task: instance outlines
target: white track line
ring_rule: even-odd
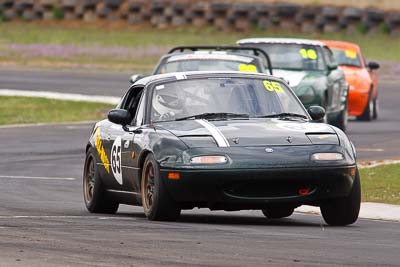
[[[356,151],[365,152],[382,152],[385,150],[381,148],[356,148]]]
[[[67,180],[69,181],[76,180],[76,178],[68,177],[43,177],[25,176],[14,176],[0,175],[0,179],[25,179],[42,180]]]
[[[48,126],[63,126],[67,127],[72,126],[72,127],[82,125],[93,125],[98,121],[80,121],[78,122],[70,122],[50,123],[38,123],[22,124],[18,124],[4,125],[0,126],[0,129],[17,128],[29,127]]]
[[[387,160],[369,161],[361,162],[357,164],[360,169],[365,168],[373,168],[378,166],[387,165],[396,164],[400,164],[400,160],[396,160],[388,159]]]
[[[103,103],[116,104],[120,101],[120,97],[107,96],[93,95],[73,94],[67,93],[63,93],[44,91],[36,91],[22,90],[4,89],[0,89],[0,96],[11,96],[34,97],[38,97],[50,99],[64,100],[75,101],[96,102]]]

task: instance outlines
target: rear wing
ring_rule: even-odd
[[[273,75],[271,62],[270,58],[266,52],[259,48],[255,47],[245,46],[247,47],[233,46],[178,46],[171,49],[167,54],[171,54],[175,52],[184,52],[185,50],[192,51],[206,50],[223,51],[229,51],[238,53],[243,52],[253,52],[253,55],[256,56],[260,57],[264,57],[267,64],[268,72],[269,70],[270,75]]]

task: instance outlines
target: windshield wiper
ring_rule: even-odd
[[[221,112],[219,113],[205,113],[187,116],[175,119],[177,121],[185,120],[190,119],[223,119],[242,118],[249,118],[249,114],[243,113],[233,113]]]
[[[277,114],[273,114],[257,116],[257,118],[297,118],[308,119],[308,117],[306,115],[294,113],[279,113]]]

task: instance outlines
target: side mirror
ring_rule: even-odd
[[[328,62],[327,67],[329,71],[336,70],[338,68],[338,64],[336,63],[329,63]]]
[[[323,107],[319,106],[310,106],[307,110],[313,120],[318,121],[322,119],[325,115],[325,109]]]
[[[378,68],[380,68],[380,64],[376,62],[372,61],[368,63],[367,66],[370,70],[380,69]]]
[[[130,83],[133,84],[137,81],[145,77],[145,75],[141,74],[134,74],[136,75],[132,75],[130,78]]]
[[[118,124],[125,125],[129,124],[132,120],[130,113],[126,110],[122,109],[112,109],[114,110],[110,110],[108,114],[108,120],[114,123]]]

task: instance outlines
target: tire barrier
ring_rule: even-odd
[[[44,20],[80,20],[88,22],[101,21],[123,21],[129,24],[137,24],[146,23],[158,28],[177,27],[189,25],[199,27],[212,26],[221,30],[233,30],[243,32],[249,31],[254,28],[261,30],[275,29],[280,30],[288,30],[306,32],[328,32],[345,31],[350,34],[357,32],[372,34],[379,32],[384,32],[394,36],[400,36],[400,11],[386,11],[374,8],[365,8],[313,5],[303,5],[280,2],[272,3],[251,3],[247,1],[201,0],[197,1],[185,0],[14,0],[0,0],[0,21],[23,20],[27,21]]]

